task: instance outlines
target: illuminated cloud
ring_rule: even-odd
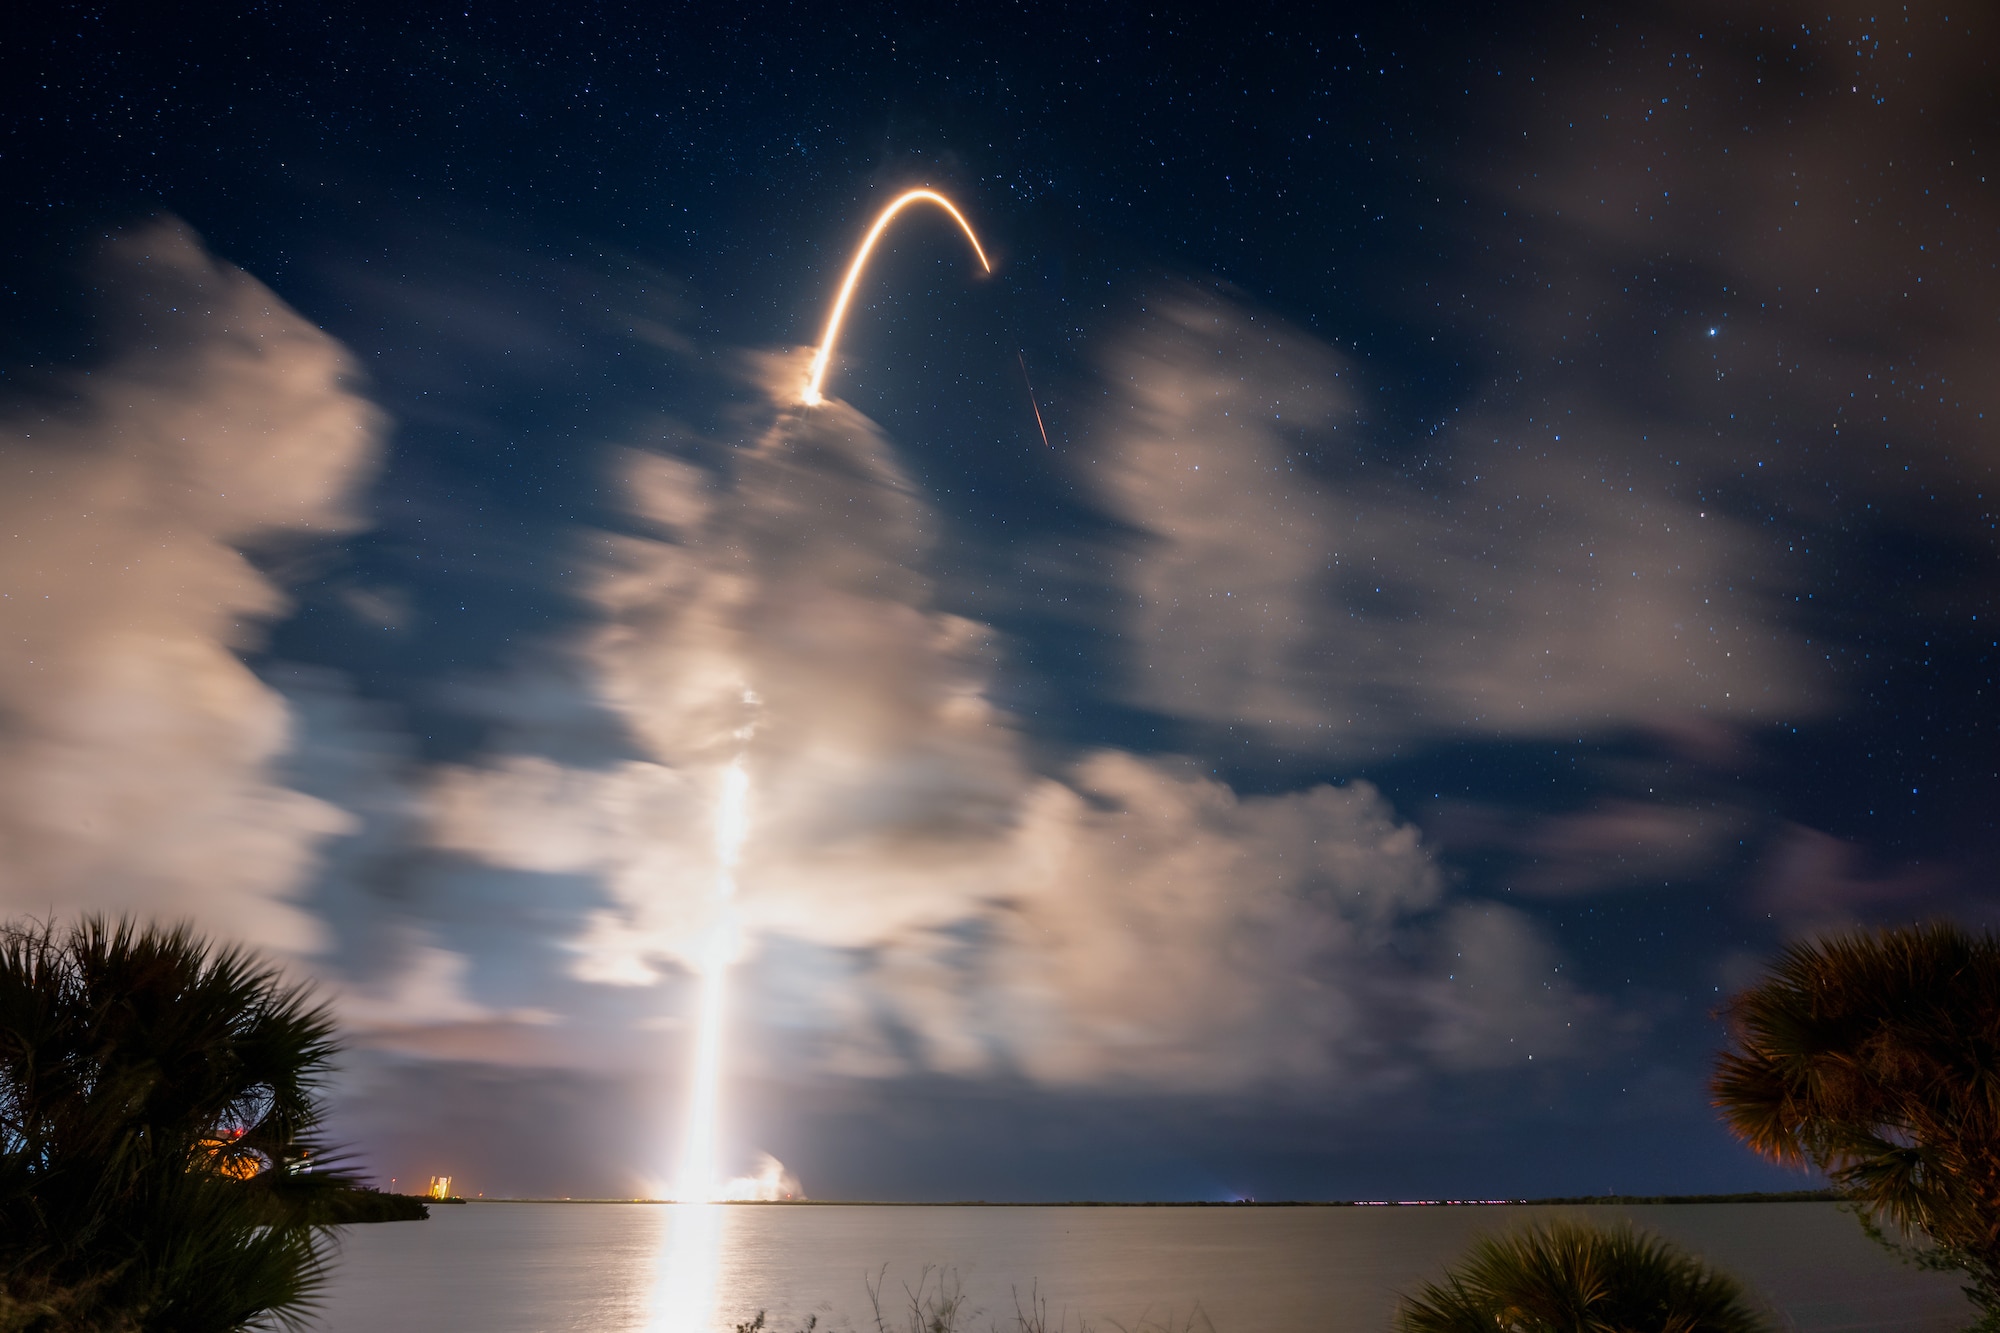
[[[891,1073],[914,1055],[924,1068],[964,1074],[1019,1073],[1055,1085],[1163,1085],[1186,1090],[1219,1090],[1267,1081],[1318,1084],[1338,1073],[1355,1093],[1370,1079],[1406,1077],[1424,1052],[1457,1066],[1470,1046],[1453,1035],[1464,1025],[1445,959],[1435,970],[1399,960],[1399,949],[1432,950],[1460,933],[1449,915],[1439,936],[1431,914],[1445,904],[1442,877],[1415,835],[1366,784],[1247,799],[1187,766],[1105,751],[1029,791],[1008,857],[1010,896],[983,903],[946,928],[898,934],[851,960],[843,992],[879,1007],[871,1019],[826,1035],[833,1066],[859,1073]],[[1545,1034],[1542,1010],[1573,1008],[1576,998],[1536,951],[1523,948],[1507,958],[1482,952],[1495,993],[1481,997],[1491,1027],[1546,1037],[1545,1051],[1568,1050],[1566,1033]],[[1495,908],[1492,922],[1510,938],[1531,939],[1535,931],[1517,913]]]
[[[1388,467],[1358,413],[1364,401],[1347,360],[1311,335],[1224,298],[1184,290],[1157,302],[1105,367],[1111,397],[1085,472],[1106,507],[1140,534],[1121,555],[1128,696],[1136,703],[1198,722],[1247,728],[1275,744],[1361,756],[1444,734],[1515,736],[1775,719],[1814,709],[1820,694],[1775,605],[1784,573],[1760,567],[1761,550],[1739,523],[1677,486],[1669,467],[1638,460],[1671,457],[1671,440],[1641,446],[1640,429],[1582,401],[1555,425],[1470,416],[1444,429],[1433,447],[1452,454],[1451,485],[1426,483],[1419,468]]]
[[[563,1065],[575,1043],[543,1030],[558,1024],[559,1016],[542,1009],[499,1010],[472,1000],[466,983],[471,962],[468,956],[415,940],[396,952],[397,967],[380,986],[351,988],[336,996],[336,1009],[349,1045],[429,1059],[540,1066]]]
[[[106,246],[101,282],[117,304],[106,325],[118,354],[90,374],[70,377],[65,402],[11,408],[0,458],[0,591],[11,641],[0,665],[0,907],[10,914],[90,909],[187,919],[225,936],[288,951],[313,949],[321,931],[294,899],[322,842],[352,825],[341,809],[285,787],[274,772],[294,725],[284,701],[239,659],[286,604],[280,589],[239,552],[261,541],[335,536],[359,526],[351,498],[377,459],[379,415],[346,385],[352,370],[342,350],[246,274],[206,254],[188,230],[171,223],[145,227]]]
[[[519,869],[600,873],[613,902],[578,942],[580,975],[602,981],[650,982],[659,962],[695,959],[715,873],[711,820],[721,774],[753,727],[750,841],[739,903],[753,932],[773,921],[811,921],[814,939],[861,945],[898,926],[939,923],[991,887],[992,872],[968,852],[1003,840],[1022,778],[1016,734],[981,695],[988,667],[979,626],[926,609],[927,584],[911,570],[925,543],[922,506],[889,462],[882,440],[860,419],[828,406],[799,438],[772,437],[739,459],[725,498],[710,493],[721,480],[677,460],[634,455],[627,464],[639,512],[679,539],[613,541],[595,596],[605,619],[582,649],[599,695],[616,709],[648,757],[589,770],[518,755],[441,773],[430,800],[439,845]]]
[[[358,1058],[355,1088],[401,1079],[396,1063],[622,1070],[670,1017],[654,1002],[592,1007],[577,992],[631,996],[686,973],[708,929],[719,775],[741,754],[750,776],[752,833],[739,874],[743,1009],[772,1026],[741,1066],[804,1075],[1023,1077],[1051,1086],[1219,1090],[1275,1080],[1360,1091],[1419,1072],[1561,1054],[1586,1008],[1525,916],[1452,901],[1430,849],[1366,783],[1245,797],[1190,760],[1106,750],[1051,758],[990,697],[1001,646],[986,626],[936,608],[926,570],[938,522],[874,424],[839,403],[788,409],[803,363],[793,356],[753,364],[771,416],[749,446],[623,456],[634,530],[595,536],[590,625],[559,651],[560,669],[484,687],[504,725],[484,755],[430,769],[332,673],[280,668],[262,682],[238,658],[284,598],[238,551],[274,534],[335,535],[355,527],[349,497],[374,462],[380,421],[350,389],[343,354],[248,278],[205,257],[186,233],[167,227],[121,243],[108,262],[132,289],[145,345],[83,382],[77,407],[18,425],[4,515],[25,539],[1,568],[30,648],[0,674],[0,701],[21,720],[1,757],[12,908],[129,908],[321,959]],[[568,974],[492,965],[494,944],[465,934],[496,900],[496,874],[546,885],[509,957],[541,949]],[[1183,570],[1213,579],[1268,567],[1209,533],[1182,555]],[[348,588],[350,609],[375,624],[402,624],[408,607]],[[1124,477],[1142,490],[1144,458],[1126,456]],[[760,963],[778,955],[800,965],[781,977]]]
[[[1223,1089],[1261,1081],[1396,1080],[1427,1064],[1459,1068],[1566,1051],[1580,1004],[1528,919],[1498,906],[1463,915],[1419,835],[1366,783],[1246,798],[1188,761],[1107,750],[1038,765],[1018,724],[989,699],[996,647],[986,627],[935,609],[924,569],[935,521],[873,424],[836,402],[804,413],[782,409],[800,374],[791,358],[759,365],[776,420],[721,471],[647,453],[625,459],[626,488],[647,534],[608,539],[592,597],[603,618],[573,649],[591,692],[621,718],[640,754],[588,766],[521,751],[439,771],[425,799],[434,844],[461,857],[523,871],[594,876],[605,902],[569,940],[577,979],[637,987],[686,970],[700,955],[715,867],[712,819],[724,767],[745,756],[751,824],[735,896],[743,938],[742,1007],[770,1023],[767,1048],[734,1053],[738,1066],[883,1078],[912,1073],[1026,1077],[1049,1085]],[[1469,1007],[1453,968],[1487,988]],[[785,966],[758,964],[774,948]]]

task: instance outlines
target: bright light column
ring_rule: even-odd
[[[675,1194],[680,1202],[707,1203],[717,1199],[721,1183],[717,1144],[722,1047],[727,976],[737,945],[732,903],[736,889],[736,872],[748,831],[748,802],[750,779],[741,754],[721,774],[717,798],[714,834],[716,865],[712,922],[700,955],[700,995],[684,1145]]]

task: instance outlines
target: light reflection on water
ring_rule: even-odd
[[[720,1322],[717,1317],[718,1282],[722,1255],[722,1234],[728,1207],[710,1204],[660,1205],[659,1210],[667,1215],[656,1266],[659,1278],[645,1309],[640,1312],[645,1333],[707,1333]]]
[[[1015,1293],[1038,1283],[1053,1316],[1085,1317],[1099,1329],[1186,1314],[1197,1302],[1222,1333],[1384,1333],[1399,1291],[1436,1274],[1475,1234],[1559,1210],[1501,1208],[1281,1209],[879,1207],[583,1204],[472,1204],[434,1208],[431,1221],[343,1228],[342,1249],[320,1327],[346,1333],[723,1333],[767,1309],[773,1333],[790,1333],[812,1313],[832,1332],[873,1327],[862,1279],[887,1263],[890,1292],[932,1263],[956,1267],[975,1311],[968,1330],[1011,1321]],[[1945,1333],[1965,1326],[1969,1310],[1950,1276],[1906,1270],[1871,1245],[1832,1204],[1765,1204],[1571,1209],[1603,1221],[1626,1215],[1733,1270],[1779,1306],[1783,1328],[1815,1333],[1868,1329],[1892,1333]]]

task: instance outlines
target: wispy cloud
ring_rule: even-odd
[[[1651,888],[1708,874],[1740,849],[1740,836],[1754,829],[1753,821],[1739,808],[1715,802],[1696,806],[1609,797],[1583,810],[1548,815],[1469,804],[1443,804],[1427,821],[1427,828],[1458,852],[1502,852],[1514,860],[1506,877],[1509,887],[1537,897],[1564,898],[1611,890]]]
[[[1977,260],[2000,221],[1981,144],[1991,80],[1986,46],[1947,5],[1913,4],[1890,27],[1868,6],[1784,3],[1741,25],[1711,3],[1665,4],[1624,24],[1521,114],[1518,137],[1472,176],[1516,218],[1535,278],[1479,293],[1506,306],[1526,356],[1546,356],[1554,381],[1606,380],[1596,365],[1624,368],[1623,396],[1662,419],[1685,423],[1689,459],[1740,498],[1781,495],[1787,520],[1975,525],[1987,508],[1979,487],[1940,484],[1966,459],[1992,460],[2000,390],[1989,370],[2000,347],[1991,313],[2000,301],[2000,273]]]
[[[1967,901],[1957,877],[1946,866],[1913,864],[1872,865],[1864,847],[1809,827],[1787,823],[1769,845],[1761,873],[1751,887],[1750,904],[1765,911],[1785,935],[1797,939],[1889,920],[1903,920],[1953,907],[1962,915],[1992,918],[1992,901]]]
[[[0,453],[0,582],[10,642],[0,660],[0,900],[11,913],[96,909],[193,920],[216,933],[289,951],[314,948],[321,930],[294,900],[318,846],[351,826],[342,810],[286,787],[274,771],[293,729],[286,705],[238,656],[287,605],[282,591],[239,552],[258,541],[330,537],[358,526],[352,495],[374,467],[381,424],[377,412],[347,385],[352,369],[343,351],[247,274],[208,256],[188,230],[169,222],[136,230],[105,247],[99,279],[115,303],[105,318],[107,341],[122,349],[91,374],[70,376],[59,405],[11,408]]]
[[[1435,736],[1562,734],[1799,716],[1823,700],[1800,640],[1784,631],[1777,604],[1785,573],[1765,567],[1743,524],[1702,501],[1673,471],[1671,440],[1642,444],[1642,427],[1582,400],[1549,422],[1511,420],[1481,410],[1443,428],[1433,446],[1452,460],[1448,473],[1390,464],[1359,415],[1366,400],[1346,359],[1310,334],[1226,298],[1184,289],[1157,300],[1106,361],[1110,398],[1083,472],[1107,508],[1140,534],[1120,556],[1126,593],[1126,694],[1135,703],[1198,722],[1247,728],[1274,744],[1362,757]]]

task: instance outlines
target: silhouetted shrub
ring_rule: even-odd
[[[1766,1333],[1773,1327],[1735,1280],[1627,1224],[1610,1228],[1562,1220],[1481,1239],[1445,1278],[1404,1299],[1395,1320],[1398,1333]]]

